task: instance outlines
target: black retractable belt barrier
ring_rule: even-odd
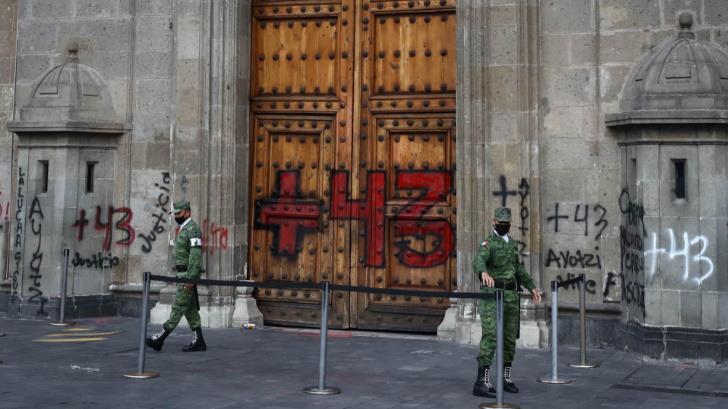
[[[138,364],[137,371],[125,374],[124,376],[137,379],[142,379],[157,376],[158,372],[144,371],[145,345],[150,280],[158,281],[202,285],[286,289],[318,289],[322,291],[322,304],[320,334],[321,346],[319,368],[319,384],[315,387],[304,388],[304,392],[312,394],[324,395],[340,393],[339,389],[325,386],[325,380],[328,322],[328,299],[331,291],[342,291],[435,298],[495,299],[496,303],[496,319],[497,335],[496,343],[497,377],[496,386],[497,392],[496,403],[489,406],[480,406],[491,408],[518,408],[518,406],[503,403],[503,331],[504,292],[501,288],[489,293],[466,292],[424,291],[374,288],[368,287],[331,284],[327,281],[319,283],[292,281],[257,282],[249,280],[235,280],[195,279],[157,275],[146,272],[144,276],[144,288]]]

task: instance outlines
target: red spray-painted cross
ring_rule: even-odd
[[[317,199],[305,199],[300,193],[300,172],[295,171],[279,171],[276,175],[276,187],[271,197],[256,201],[256,212],[255,227],[273,231],[273,241],[271,249],[274,254],[289,257],[295,257],[301,250],[301,242],[306,231],[310,231],[319,229],[322,202]]]

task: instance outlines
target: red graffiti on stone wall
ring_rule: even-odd
[[[228,228],[219,225],[206,219],[204,219],[202,223],[201,229],[203,244],[203,251],[212,256],[217,251],[224,251],[228,249]]]
[[[104,211],[101,206],[96,206],[94,220],[94,229],[98,231],[104,231],[104,239],[102,249],[106,251],[110,250],[112,242],[112,235],[115,230],[123,233],[123,238],[114,242],[115,244],[123,246],[129,246],[135,241],[135,230],[131,225],[133,214],[132,210],[126,207],[118,208],[110,206]],[[90,220],[86,216],[86,209],[80,209],[78,218],[72,226],[77,229],[77,234],[76,239],[83,242],[85,228],[90,224]]]

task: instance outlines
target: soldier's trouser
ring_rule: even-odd
[[[479,365],[491,365],[496,346],[496,304],[495,299],[480,300],[479,311],[481,319],[482,333],[478,358],[477,358]],[[514,358],[516,342],[520,325],[519,306],[520,299],[519,294],[513,291],[504,291],[504,314],[503,327],[504,345],[503,349],[504,363],[512,362]]]
[[[164,328],[171,332],[177,326],[183,315],[184,315],[188,322],[191,329],[194,330],[201,327],[201,322],[199,312],[196,307],[195,300],[193,300],[194,292],[192,289],[187,289],[183,283],[177,283],[176,290],[175,299],[169,319],[164,324]]]

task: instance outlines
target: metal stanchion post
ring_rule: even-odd
[[[559,378],[558,375],[558,298],[558,283],[552,280],[551,285],[552,296],[551,315],[551,339],[552,361],[552,372],[550,377],[539,378],[538,381],[543,383],[556,384],[565,384],[573,382],[573,379],[565,378]]]
[[[504,294],[503,290],[498,290],[495,292],[496,298],[496,403],[484,403],[478,406],[482,409],[489,408],[501,408],[520,409],[519,405],[503,403],[503,363],[504,336],[503,332],[504,316]]]
[[[145,379],[157,377],[159,373],[155,371],[145,371],[145,342],[147,330],[148,303],[150,288],[150,272],[145,272],[143,276],[143,293],[141,319],[138,362],[137,371],[133,372],[128,372],[122,375],[125,377],[136,379]]]
[[[76,322],[65,322],[65,307],[66,301],[67,283],[69,256],[70,251],[67,248],[63,250],[63,259],[64,261],[60,286],[60,305],[59,322],[52,322],[51,325],[58,326],[63,326],[74,325]]]
[[[326,387],[325,383],[326,371],[327,338],[328,324],[329,283],[330,282],[325,281],[322,291],[321,304],[320,345],[319,374],[319,381],[317,386],[303,388],[303,393],[318,395],[329,395],[342,393],[340,389],[333,387]]]
[[[579,362],[571,363],[569,366],[579,368],[594,368],[599,366],[599,363],[591,363],[587,362],[586,353],[587,334],[586,331],[586,292],[585,288],[586,280],[584,274],[580,274],[579,301],[580,332],[580,358]]]

